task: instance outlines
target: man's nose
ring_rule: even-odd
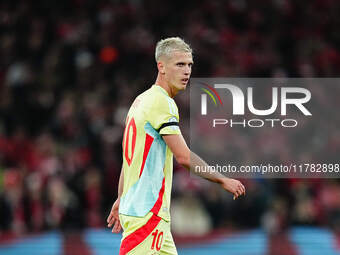
[[[185,68],[185,75],[190,75],[191,71],[191,67],[187,65]]]

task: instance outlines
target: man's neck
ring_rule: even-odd
[[[169,83],[158,73],[157,79],[156,80],[155,85],[157,85],[161,87],[165,90],[166,90],[166,91],[171,98],[174,98],[178,92],[175,88],[171,87]]]

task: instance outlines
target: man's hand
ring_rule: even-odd
[[[114,203],[112,207],[111,211],[107,219],[108,227],[111,228],[113,224],[115,224],[114,225],[112,229],[112,233],[118,233],[120,232],[122,227],[121,226],[119,218],[119,210],[120,198],[117,198],[117,199]]]
[[[240,196],[243,195],[245,195],[245,188],[243,184],[239,181],[234,179],[228,178],[224,178],[221,184],[222,188],[228,191],[234,195],[233,199],[235,200],[236,199]]]

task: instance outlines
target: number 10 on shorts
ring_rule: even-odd
[[[163,231],[160,231],[158,234],[158,230],[157,230],[152,233],[153,239],[152,245],[151,248],[152,251],[155,247],[158,252],[161,248],[162,243],[163,239]]]

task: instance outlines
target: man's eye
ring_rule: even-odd
[[[181,63],[177,63],[177,66],[183,66],[185,64]]]

